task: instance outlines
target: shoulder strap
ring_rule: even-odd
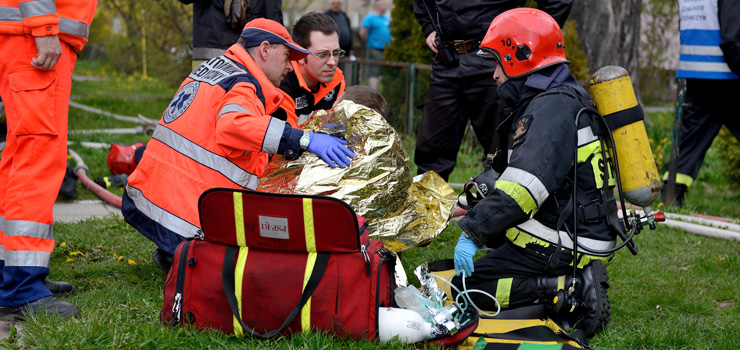
[[[243,329],[245,334],[265,339],[272,337],[286,329],[290,325],[314,292],[324,273],[327,267],[331,254],[327,253],[318,253],[316,261],[310,277],[300,298],[296,305],[279,328],[262,334],[257,332],[246,325],[242,320],[238,308],[235,292],[235,258],[239,250],[238,246],[229,245],[226,250],[222,270],[222,275],[224,290],[228,303],[233,314]]]

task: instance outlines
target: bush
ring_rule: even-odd
[[[721,154],[720,160],[726,171],[725,173],[730,181],[731,186],[737,189],[740,189],[740,141],[728,131],[727,127],[723,127],[714,143],[718,146],[718,153]]]

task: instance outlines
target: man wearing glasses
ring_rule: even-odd
[[[293,98],[295,105],[295,111],[298,118],[297,124],[300,125],[307,121],[312,112],[319,109],[331,109],[338,96],[345,91],[344,75],[338,67],[339,59],[345,52],[339,48],[339,30],[335,21],[329,16],[323,13],[315,12],[309,12],[300,18],[294,25],[292,35],[294,41],[312,53],[300,60],[292,62],[293,68],[281,83],[280,88]]]

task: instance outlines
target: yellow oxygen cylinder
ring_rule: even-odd
[[[650,211],[650,206],[658,196],[661,188],[661,183],[650,146],[643,121],[643,112],[637,101],[628,72],[624,68],[617,66],[606,66],[595,72],[590,79],[591,96],[597,109],[604,117],[608,124],[616,123],[616,127],[612,127],[612,131],[618,162],[624,199],[633,204],[642,207],[647,215]]]

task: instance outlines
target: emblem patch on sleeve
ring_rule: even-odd
[[[516,139],[520,137],[526,133],[531,123],[531,118],[529,117],[524,117],[517,123],[517,128],[514,133],[513,137],[511,138]]]
[[[188,108],[196,96],[199,86],[199,82],[194,81],[185,85],[177,91],[176,95],[175,95],[165,111],[163,117],[164,122],[168,124],[172,122],[182,115]]]
[[[531,124],[532,119],[531,116],[527,116],[520,119],[516,125],[516,129],[510,137],[510,149],[524,142],[526,138],[524,136],[527,132]]]

